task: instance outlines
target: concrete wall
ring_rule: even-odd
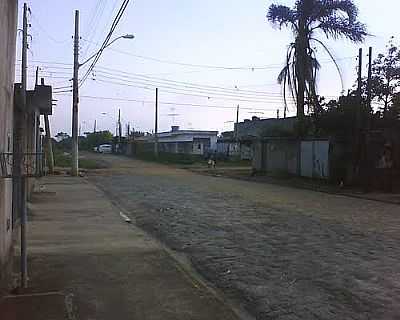
[[[275,173],[284,173],[294,175],[300,175],[304,177],[323,179],[329,179],[330,175],[330,168],[329,164],[330,158],[330,140],[311,140],[299,141],[292,139],[282,139],[272,138],[257,141],[253,143],[253,149],[254,155],[252,165],[254,170]]]
[[[0,3],[0,101],[0,152],[12,152],[13,120],[13,99],[14,69],[16,45],[17,11],[17,0],[1,0]],[[0,177],[0,272],[0,285],[6,278],[5,268],[9,259],[12,243],[12,183],[11,179],[4,179]]]

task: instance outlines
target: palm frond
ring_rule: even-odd
[[[341,71],[340,67],[337,62],[334,56],[326,45],[321,41],[315,38],[312,38],[310,39],[316,42],[320,45],[321,45],[323,49],[327,52],[334,64],[338,72],[340,78],[342,89],[343,92],[344,90],[344,84],[343,75]]]
[[[297,14],[295,10],[293,10],[286,6],[272,4],[269,8],[268,12],[266,17],[272,24],[281,28],[284,26],[289,26],[293,28],[293,29],[297,29]]]
[[[324,19],[315,29],[320,29],[325,33],[327,37],[331,36],[335,39],[342,38],[342,37],[347,38],[356,43],[363,42],[365,38],[368,34],[366,30],[366,25],[357,21],[353,21],[353,22],[346,18],[340,17],[331,16]]]
[[[358,9],[355,5],[352,0],[320,0],[315,2],[314,11],[312,17],[312,19],[316,20],[320,20],[327,17],[336,16],[340,14],[345,14],[349,21],[356,21],[358,14]]]

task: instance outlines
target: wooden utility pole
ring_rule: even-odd
[[[156,88],[155,106],[155,121],[154,138],[154,151],[155,157],[158,157],[159,153],[158,146],[158,88]]]
[[[72,118],[72,161],[71,176],[78,176],[79,172],[78,157],[79,157],[78,148],[78,115],[79,93],[78,73],[79,69],[79,12],[77,9],[75,12],[75,22],[74,45],[74,59],[73,82],[73,95]]]

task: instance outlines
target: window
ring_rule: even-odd
[[[198,144],[198,149],[201,150],[201,144]]]

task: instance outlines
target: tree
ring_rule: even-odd
[[[350,40],[356,43],[362,42],[367,35],[366,26],[357,20],[358,14],[358,10],[351,0],[297,0],[293,9],[286,6],[273,4],[269,7],[267,18],[272,24],[280,29],[283,27],[289,27],[293,32],[295,39],[294,43],[291,43],[288,48],[285,65],[278,77],[278,82],[283,85],[283,92],[286,106],[286,98],[287,88],[291,93],[292,97],[296,100],[297,108],[297,115],[300,119],[304,117],[304,113],[305,97],[312,104],[314,108],[318,108],[319,104],[316,89],[316,81],[317,75],[320,65],[317,60],[314,45],[319,45],[326,51],[333,61],[340,73],[338,66],[333,56],[324,43],[317,38],[317,32],[323,32],[327,38],[337,39],[342,37]]]
[[[394,45],[393,36],[387,46],[387,50],[386,54],[379,54],[377,58],[373,61],[372,68],[372,86],[371,84],[372,98],[378,102],[384,104],[382,109],[384,117],[388,114],[393,114],[394,110],[390,110],[393,106],[399,102],[396,99],[400,91],[400,49]]]
[[[83,148],[90,150],[93,150],[93,148],[98,146],[102,144],[106,144],[111,143],[113,139],[113,134],[109,131],[98,131],[100,132],[90,133],[86,133],[86,136],[85,141],[82,145],[82,149]]]

